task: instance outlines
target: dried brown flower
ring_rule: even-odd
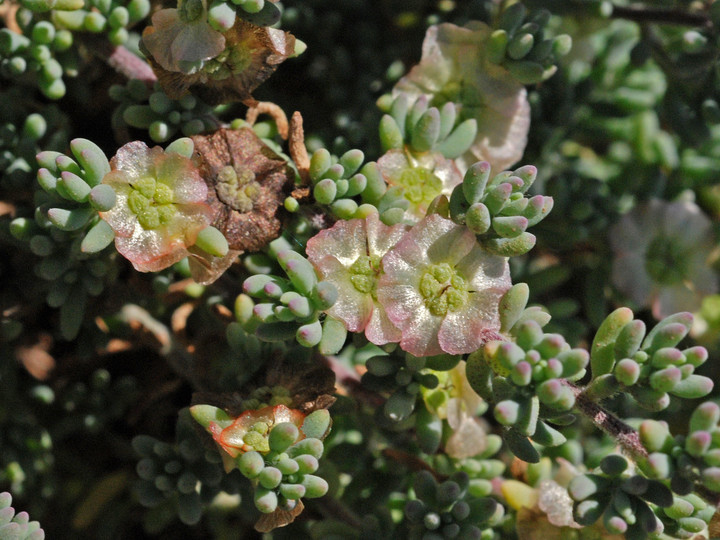
[[[208,186],[208,203],[212,209],[212,225],[224,234],[231,250],[246,251],[257,251],[279,236],[282,224],[279,214],[285,198],[291,193],[294,185],[295,174],[286,161],[274,152],[248,127],[235,130],[221,129],[211,135],[193,137],[195,152],[200,164],[200,172]]]
[[[257,26],[238,18],[232,28],[223,34],[225,41],[225,49],[210,60],[204,61],[199,69],[190,73],[166,70],[145,46],[144,51],[163,89],[170,98],[177,99],[190,92],[212,105],[240,101],[250,105],[255,102],[250,93],[267,79],[284,60],[295,53],[295,38],[287,32],[277,29]],[[143,39],[148,39],[156,30],[152,27],[148,27],[143,34]]]

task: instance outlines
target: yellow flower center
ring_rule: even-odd
[[[132,184],[132,190],[127,198],[130,211],[136,215],[141,226],[147,230],[153,230],[169,223],[178,211],[173,203],[173,191],[169,186],[151,177],[144,177]]]
[[[419,287],[419,291],[425,302],[426,306],[434,316],[444,316],[449,312],[455,312],[467,304],[469,294],[466,281],[463,277],[458,274],[454,268],[447,263],[441,263],[429,266],[422,275]]]
[[[431,170],[424,168],[408,168],[402,172],[397,180],[397,184],[403,187],[405,192],[405,197],[414,205],[428,204],[441,194],[443,186],[441,179],[436,176]]]
[[[375,295],[378,274],[380,269],[380,257],[374,256],[362,255],[350,266],[349,270],[351,275],[350,280],[356,290],[362,293]]]

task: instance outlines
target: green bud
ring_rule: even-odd
[[[298,456],[307,454],[319,460],[322,456],[324,451],[324,446],[321,440],[314,438],[305,438],[290,447],[287,452],[291,458],[297,458]]]
[[[279,486],[283,476],[280,470],[274,467],[266,467],[258,474],[257,478],[259,483],[263,488],[269,489],[274,489]]]
[[[306,417],[301,428],[302,431],[305,436],[311,438],[322,439],[326,436],[330,429],[331,423],[330,413],[325,409],[318,409],[310,414]]]
[[[116,202],[116,193],[109,185],[103,184],[99,184],[92,188],[89,193],[88,199],[93,208],[99,211],[107,211],[113,208]]]
[[[661,392],[667,392],[672,390],[682,378],[682,373],[678,368],[673,366],[655,372],[649,377],[650,386],[654,389]]]
[[[392,149],[399,149],[403,147],[404,142],[403,133],[395,119],[391,116],[386,114],[381,119],[379,125],[379,133],[382,149],[386,152]]]
[[[651,361],[651,365],[656,368],[664,368],[670,366],[680,366],[685,364],[685,356],[677,349],[669,347],[657,349],[652,356]]]
[[[110,166],[106,157],[102,151],[97,145],[86,139],[76,138],[70,144],[73,154],[84,171],[83,178],[91,187],[101,183],[104,176],[110,172]]]
[[[66,231],[75,231],[85,226],[96,213],[93,208],[82,207],[71,210],[60,208],[53,208],[49,209],[47,214],[49,219],[52,224],[61,230]]]
[[[555,447],[564,444],[567,440],[565,436],[557,430],[540,420],[537,424],[535,432],[532,436],[532,440],[537,443],[547,447]]]
[[[709,431],[717,427],[718,422],[720,422],[720,406],[713,402],[704,402],[695,409],[690,418],[689,431],[692,432],[703,430],[704,431]]]
[[[349,177],[356,173],[362,164],[364,159],[364,155],[362,151],[355,149],[353,149],[348,151],[339,158],[339,163],[344,169],[346,177]]]
[[[529,289],[526,283],[517,283],[510,288],[503,296],[500,301],[498,309],[501,325],[500,331],[507,334],[519,319],[523,312],[529,298]]]
[[[510,257],[522,255],[531,250],[535,246],[536,238],[532,233],[524,232],[514,238],[494,238],[482,240],[481,245],[489,252],[493,254],[505,257]]]
[[[614,354],[614,346],[617,339],[624,326],[632,321],[633,314],[631,310],[627,308],[619,308],[606,317],[606,318],[600,326],[594,338],[591,350],[591,368],[594,377],[610,373],[614,366],[615,359]]]
[[[532,49],[535,43],[534,36],[529,33],[518,33],[510,40],[507,46],[507,55],[514,60],[519,60],[525,57]]]
[[[600,463],[600,467],[603,472],[609,476],[614,477],[620,476],[628,467],[629,463],[625,457],[617,454],[612,454],[605,457]]]
[[[706,396],[712,391],[714,385],[713,380],[700,375],[692,374],[677,383],[669,392],[678,397],[685,399],[694,399]]]
[[[691,313],[683,312],[669,316],[658,323],[648,334],[643,343],[641,348],[650,354],[661,348],[668,347],[674,347],[686,336],[689,331],[693,321],[693,317]]]
[[[313,347],[319,344],[322,338],[322,327],[320,322],[316,320],[310,323],[300,326],[297,330],[296,335],[296,339],[299,344],[305,347]]]
[[[417,396],[408,392],[403,388],[399,388],[389,397],[384,406],[384,412],[387,417],[394,422],[400,422],[408,418],[414,410]]]
[[[294,458],[295,463],[297,463],[298,467],[298,474],[304,475],[314,473],[318,469],[319,465],[318,458],[312,455],[308,454],[301,454]]]
[[[682,352],[684,356],[687,363],[695,367],[702,365],[708,358],[708,351],[703,347],[699,346],[695,346],[684,350]]]
[[[621,360],[615,365],[614,374],[618,382],[626,386],[632,386],[638,382],[640,375],[640,366],[633,360],[626,358]]]
[[[335,200],[331,205],[331,210],[338,218],[348,220],[353,218],[358,209],[358,205],[353,199],[345,199]]]
[[[545,70],[543,65],[537,62],[526,60],[508,60],[503,64],[506,68],[515,79],[520,83],[524,85],[536,84],[544,80]]]
[[[520,235],[526,230],[528,223],[527,219],[522,216],[499,216],[492,219],[492,227],[498,235],[504,238],[514,238]]]
[[[270,432],[268,441],[271,449],[273,452],[280,453],[284,452],[292,445],[293,445],[299,436],[299,431],[296,425],[289,422],[283,422],[275,425]]]
[[[309,261],[296,252],[289,250],[283,250],[278,253],[277,259],[282,268],[284,269],[297,291],[304,295],[309,296],[318,283],[314,269]],[[320,335],[318,333],[318,341]]]
[[[309,172],[311,178],[316,181],[320,180],[332,164],[332,158],[329,152],[326,149],[322,148],[313,153],[310,163]]]
[[[455,128],[452,133],[436,146],[437,150],[444,156],[449,159],[454,159],[467,152],[474,142],[477,135],[477,121],[473,118],[464,121]]]
[[[213,2],[209,8],[207,14],[208,23],[216,30],[220,32],[225,32],[232,28],[235,22],[236,14],[234,7],[225,2]]]
[[[320,477],[308,474],[303,477],[302,484],[306,490],[305,496],[308,498],[316,498],[324,496],[327,492],[329,488],[327,481]]]
[[[499,64],[504,60],[509,40],[508,32],[503,29],[498,29],[493,31],[488,40],[486,46],[487,57],[490,62],[495,64]]]
[[[238,467],[241,473],[246,477],[251,479],[255,478],[264,470],[265,466],[264,459],[260,453],[256,451],[251,451],[241,454],[237,459]]]
[[[282,496],[289,500],[298,500],[306,495],[306,487],[301,484],[290,484],[282,483],[279,488],[279,491]]]
[[[628,358],[637,352],[644,337],[646,328],[642,320],[632,320],[623,327],[619,333],[614,346],[614,354],[616,358]]]
[[[425,152],[431,150],[437,141],[440,133],[440,114],[437,108],[433,107],[423,113],[418,122],[414,125],[412,129],[410,142],[413,149],[419,152]]]
[[[337,187],[334,180],[327,178],[317,183],[314,187],[313,192],[313,196],[318,203],[328,205],[332,203],[335,199],[337,194]]]
[[[254,496],[255,505],[261,513],[269,513],[274,512],[278,504],[277,496],[274,491],[269,490],[261,487],[257,487]]]
[[[229,252],[229,245],[224,235],[219,230],[212,226],[208,226],[199,232],[196,239],[196,246],[213,256],[219,257],[223,257]]]
[[[89,195],[91,190],[90,186],[80,177],[70,172],[65,171],[61,173],[61,177],[58,181],[62,186],[67,194],[75,201],[81,203],[87,201]]]
[[[184,137],[176,140],[169,144],[166,148],[166,153],[176,153],[188,158],[192,157],[194,150],[194,142],[188,137]]]

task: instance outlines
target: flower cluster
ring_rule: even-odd
[[[506,259],[486,253],[476,242],[475,236],[468,230],[437,214],[428,216],[406,231],[402,225],[384,226],[374,214],[364,219],[341,222],[308,241],[308,257],[324,279],[336,285],[340,293],[332,312],[333,316],[343,321],[352,332],[363,332],[370,341],[377,344],[399,342],[402,349],[416,356],[429,356],[443,353],[460,354],[472,352],[493,336],[499,328],[497,306],[500,298],[510,286],[509,270]]]

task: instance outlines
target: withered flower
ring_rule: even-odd
[[[155,56],[148,46],[143,46],[143,51],[146,55],[163,89],[170,98],[177,99],[190,92],[212,105],[237,101],[241,101],[247,104],[255,103],[250,93],[269,77],[280,63],[295,53],[295,37],[281,30],[267,27],[260,27],[238,18],[231,29],[221,35],[225,37],[225,49],[211,59],[203,58],[198,70],[191,73],[167,69],[168,64]],[[149,26],[143,33],[143,42],[153,43],[152,37],[157,30]]]
[[[207,202],[212,209],[211,224],[223,233],[231,250],[242,251],[258,251],[280,235],[282,223],[278,214],[285,199],[293,189],[295,174],[285,160],[272,151],[249,127],[236,130],[221,129],[210,135],[192,137],[201,175],[208,187]]]

